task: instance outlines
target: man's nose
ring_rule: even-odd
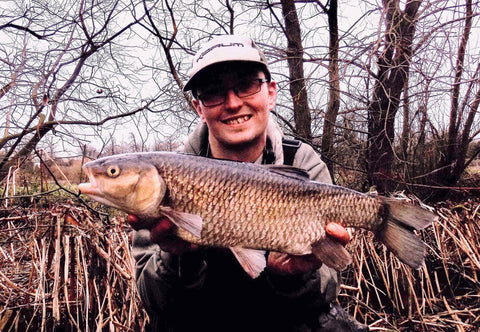
[[[225,107],[228,108],[234,109],[240,107],[243,102],[242,98],[239,97],[233,90],[234,89],[228,89],[225,96]]]

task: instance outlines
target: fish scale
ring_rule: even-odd
[[[78,185],[80,191],[101,202],[115,207],[146,220],[157,220],[164,215],[178,226],[177,236],[200,245],[230,247],[248,274],[256,277],[265,263],[258,265],[249,263],[265,257],[246,250],[271,250],[300,255],[313,253],[326,264],[339,270],[348,265],[351,259],[345,248],[325,235],[325,225],[329,222],[336,222],[346,227],[360,227],[370,231],[405,263],[417,269],[423,264],[426,245],[412,232],[430,225],[437,217],[430,211],[389,198],[364,194],[347,188],[311,181],[305,176],[305,172],[289,166],[265,165],[219,160],[184,154],[164,152],[115,155],[89,162],[83,166],[91,182]]]
[[[169,187],[179,188],[170,197],[171,204],[173,209],[204,214],[204,228],[202,232],[202,240],[212,244],[222,243],[221,237],[231,237],[238,233],[240,219],[247,224],[244,228],[245,233],[241,238],[245,240],[254,239],[256,246],[270,246],[274,241],[279,242],[277,237],[268,236],[281,228],[274,222],[264,223],[264,227],[248,227],[253,226],[255,221],[266,216],[284,215],[287,211],[287,204],[276,204],[283,201],[273,198],[270,192],[265,190],[267,182],[262,180],[257,187],[251,184],[258,180],[256,173],[251,177],[246,177],[241,173],[241,169],[231,174],[216,171],[210,178],[214,178],[214,184],[210,184],[208,188],[231,188],[227,191],[223,190],[229,198],[206,191],[202,180],[198,181],[198,185],[191,188],[183,188],[180,183],[171,181],[176,178],[167,176],[167,168],[159,171]],[[195,208],[186,204],[183,196],[176,193],[196,192]],[[207,174],[200,169],[185,169],[186,173],[192,174],[200,179],[205,178]],[[262,192],[268,197],[262,201],[268,203],[265,207],[257,204]],[[249,188],[243,191],[234,190],[239,187]],[[220,228],[214,220],[222,220]],[[208,211],[209,206],[216,207],[213,211]],[[190,181],[184,181],[191,183],[192,176],[186,177]],[[202,207],[205,207],[208,213],[203,213]],[[247,245],[254,245],[251,240]]]
[[[186,168],[184,172],[191,176],[180,176],[176,178],[186,178],[188,183],[193,183],[192,174],[200,179],[197,186],[182,188],[180,182],[170,182],[167,173],[168,169],[160,169],[160,173],[166,182],[168,187],[174,187],[179,189],[170,197],[173,209],[201,215],[204,221],[204,226],[201,243],[214,244],[225,244],[223,238],[230,238],[230,245],[246,244],[251,247],[281,249],[289,245],[299,249],[298,254],[308,253],[310,243],[324,236],[324,223],[310,222],[307,217],[315,221],[321,220],[322,216],[318,207],[318,190],[317,186],[300,190],[296,186],[297,180],[268,172],[259,172],[250,168],[244,169],[244,164],[239,164],[235,172],[227,172],[223,168],[217,169],[209,178],[206,169],[193,169]],[[207,192],[203,179],[208,178],[212,179],[213,183],[209,183],[208,187],[229,189],[222,192],[228,193],[229,199]],[[196,192],[195,208],[185,203],[184,197],[176,193]],[[329,209],[324,209],[324,216],[332,220],[337,219],[335,214],[329,214]],[[272,181],[278,184],[279,190],[273,191],[266,188],[271,185]],[[333,207],[335,213],[338,207],[327,199],[326,205]],[[257,205],[258,199],[261,195],[266,206]],[[208,211],[209,206],[215,206],[215,211]],[[233,242],[234,237],[238,238],[240,242]],[[235,188],[246,188],[246,190],[239,191]],[[243,227],[244,233],[237,233]],[[201,210],[204,206],[208,214]],[[255,223],[259,220],[263,220],[261,224]],[[288,245],[279,245],[288,241]],[[190,242],[196,240],[189,237]],[[174,168],[172,163],[168,168]]]

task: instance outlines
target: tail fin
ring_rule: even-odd
[[[437,219],[437,216],[429,211],[416,206],[407,205],[400,201],[392,199],[385,198],[384,203],[388,210],[388,214],[384,223],[376,235],[378,239],[384,243],[400,260],[413,268],[418,269],[423,265],[425,253],[425,245],[413,231],[422,229],[432,224],[433,221]]]

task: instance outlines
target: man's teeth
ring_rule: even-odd
[[[239,124],[244,122],[248,120],[251,117],[248,115],[245,116],[229,120],[225,122],[225,123],[229,125],[234,124]]]

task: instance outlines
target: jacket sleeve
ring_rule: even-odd
[[[136,281],[138,289],[142,302],[150,317],[154,317],[160,315],[168,309],[171,299],[175,297],[175,293],[180,289],[200,289],[204,281],[206,265],[203,258],[203,254],[200,250],[185,253],[181,255],[172,255],[161,250],[159,246],[150,242],[150,234],[148,230],[141,230],[136,232],[133,237],[133,255],[136,262]]]
[[[332,183],[332,179],[326,164],[322,161],[320,157],[310,145],[302,143],[297,151],[293,164],[293,166],[298,167],[304,169],[309,173],[310,179],[320,182],[330,184]]]
[[[316,312],[324,310],[328,307],[330,303],[336,299],[339,291],[339,273],[323,264],[318,270],[303,274],[287,275],[278,275],[267,272],[267,280],[274,291],[279,297],[289,300],[291,305],[308,309],[312,309]]]

